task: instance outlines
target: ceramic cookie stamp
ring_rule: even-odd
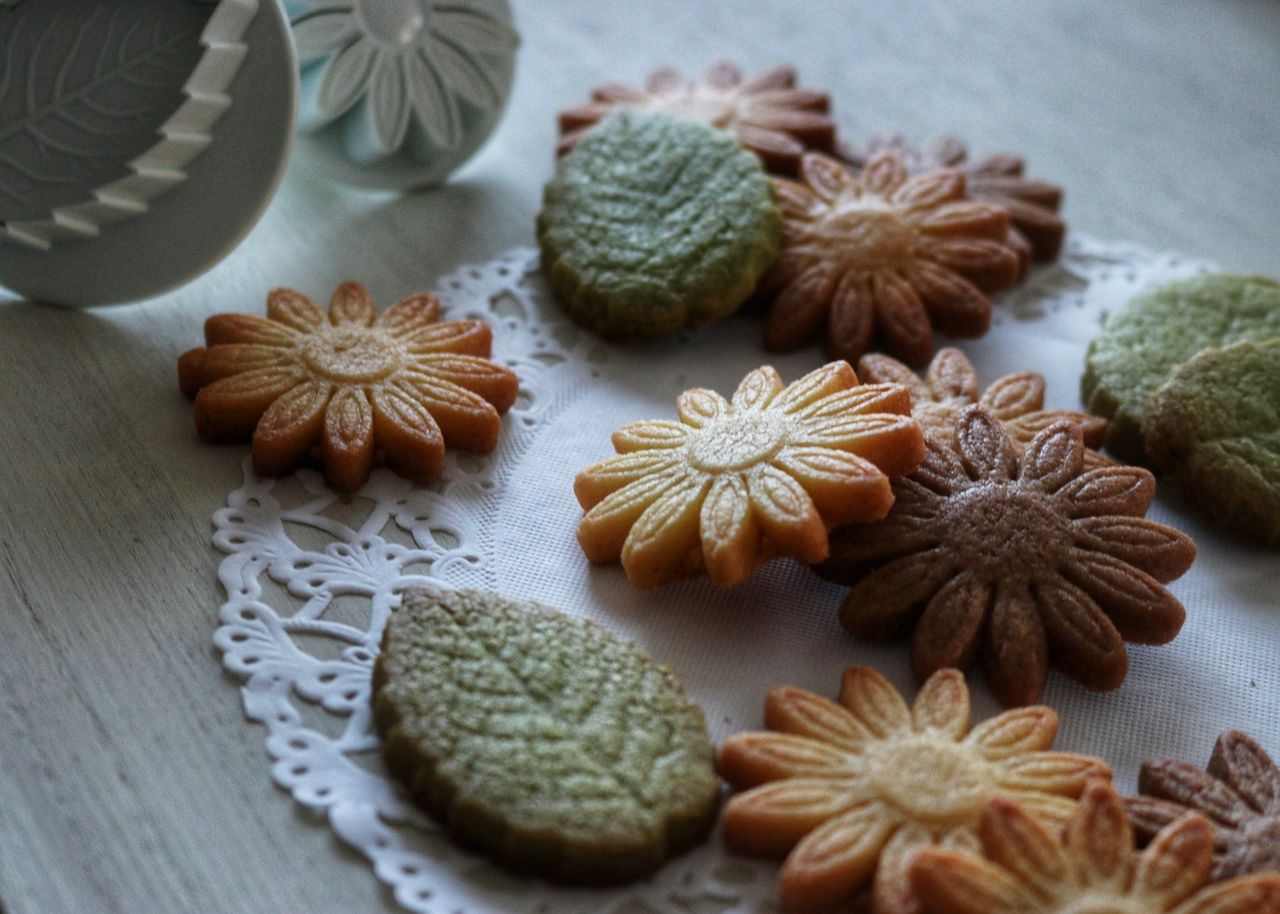
[[[1107,691],[1121,686],[1129,665],[1124,643],[1165,644],[1179,633],[1185,617],[1184,606],[1162,585],[1183,575],[1195,557],[1195,544],[1184,533],[1144,518],[1156,490],[1153,476],[1141,468],[1113,466],[1084,471],[1084,449],[1080,427],[1061,420],[1038,434],[1019,457],[998,419],[980,406],[970,406],[958,416],[954,449],[929,442],[926,460],[915,473],[894,482],[896,500],[890,514],[878,524],[848,525],[833,531],[831,557],[818,572],[853,587],[839,611],[843,626],[858,637],[881,640],[912,633],[912,662],[920,679],[943,667],[967,668],[980,658],[995,696],[1006,705],[1030,704],[1039,697],[1051,664],[1087,687]]]
[[[730,401],[705,388],[687,391],[678,398],[679,421],[660,420],[637,422],[620,428],[612,438],[617,455],[578,473],[574,491],[586,514],[579,525],[578,540],[591,562],[621,562],[630,582],[645,589],[704,570],[718,585],[733,586],[747,579],[766,560],[780,553],[812,565],[828,556],[827,528],[850,519],[874,520],[884,516],[893,501],[888,476],[909,472],[923,456],[923,436],[910,416],[906,389],[895,385],[860,385],[848,363],[834,362],[785,387],[771,366],[748,373]]]
[[[301,64],[302,104],[299,127],[306,136],[304,149],[340,179],[363,186],[402,189],[438,184],[474,154],[497,125],[511,89],[518,38],[506,0],[286,0]]]
[[[768,731],[736,734],[723,745],[720,773],[740,793],[730,799],[723,814],[723,833],[730,848],[742,853],[785,859],[780,875],[781,905],[790,914],[837,910],[862,887],[870,884],[874,914],[916,914],[918,908],[910,890],[907,868],[913,854],[928,846],[973,848],[983,807],[995,796],[1015,798],[1038,819],[1053,827],[1068,821],[1089,779],[1110,779],[1108,766],[1093,758],[1047,751],[1055,738],[1059,718],[1048,707],[1030,707],[1004,713],[971,728],[969,693],[961,673],[943,670],[929,678],[910,707],[884,677],[868,667],[852,667],[844,672],[838,703],[798,688],[782,686],[769,691],[763,718]]]
[[[302,293],[278,288],[268,296],[267,318],[244,314],[218,314],[205,323],[206,346],[184,353],[177,366],[181,391],[195,399],[196,428],[202,439],[222,444],[251,440],[255,472],[268,476],[281,475],[313,455],[323,464],[326,481],[338,492],[353,492],[365,483],[374,464],[380,461],[411,479],[429,483],[440,477],[446,447],[483,453],[497,447],[501,416],[516,400],[518,381],[510,370],[489,360],[492,334],[487,324],[473,320],[438,322],[440,306],[434,295],[422,294],[403,299],[375,316],[373,303],[362,285],[348,281],[335,291],[327,315]]]

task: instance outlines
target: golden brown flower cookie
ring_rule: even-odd
[[[924,455],[920,427],[910,418],[907,390],[897,385],[861,385],[849,364],[835,361],[784,387],[775,369],[765,366],[746,375],[730,403],[710,389],[687,390],[676,402],[680,421],[655,420],[628,424],[612,436],[617,455],[578,473],[574,491],[586,514],[578,529],[578,540],[592,563],[621,561],[629,580],[638,587],[652,587],[705,569],[714,582],[727,587],[746,580],[762,562],[781,553],[807,564],[822,561],[828,554],[827,530],[836,523],[883,518],[893,501],[888,476],[911,471]]]
[[[735,788],[747,791],[730,798],[721,820],[726,843],[737,852],[786,859],[780,875],[782,907],[793,914],[820,910],[849,898],[870,882],[874,914],[907,914],[918,910],[907,882],[909,856],[925,846],[976,847],[975,831],[984,805],[996,795],[1016,798],[1050,826],[1065,823],[1075,810],[1075,801],[1090,779],[1111,777],[1108,767],[1097,759],[1046,751],[1056,735],[1058,716],[1048,707],[1030,707],[1004,713],[971,729],[969,695],[963,676],[956,670],[938,671],[923,685],[911,709],[884,676],[865,666],[845,670],[838,703],[787,685],[771,690],[764,705],[767,732],[737,733],[723,745],[720,774]]]
[[[829,115],[829,96],[825,93],[796,87],[796,73],[792,67],[778,67],[745,80],[737,66],[723,60],[711,66],[700,80],[688,80],[676,70],[665,68],[652,72],[644,89],[612,83],[593,90],[591,104],[562,111],[559,117],[561,136],[557,152],[562,155],[572,148],[586,130],[617,108],[640,108],[701,121],[736,135],[741,143],[760,157],[767,171],[795,175],[805,149],[834,152],[836,127]]]
[[[195,400],[196,431],[208,442],[235,443],[251,439],[255,472],[269,477],[287,472],[311,455],[323,462],[326,481],[338,492],[351,492],[362,486],[379,457],[400,474],[427,483],[440,477],[446,447],[482,453],[496,448],[501,416],[514,402],[519,381],[510,370],[489,360],[492,333],[484,322],[467,320],[438,323],[440,304],[429,292],[401,300],[376,317],[373,304],[363,285],[348,281],[335,290],[327,315],[306,296],[291,289],[277,288],[268,295],[267,318],[244,314],[217,314],[205,321],[206,346],[184,353],[178,364],[180,389]]]
[[[982,816],[980,834],[984,859],[974,854],[941,849],[926,849],[917,854],[910,867],[911,882],[927,914],[1280,914],[1280,873],[1239,877],[1231,881],[1209,885],[1214,833],[1208,822],[1198,814],[1185,815],[1161,831],[1143,853],[1133,851],[1133,835],[1125,818],[1123,801],[1109,784],[1093,783],[1086,790],[1076,814],[1059,838],[1008,798],[993,800]]]
[[[1085,454],[1085,469],[1113,464],[1091,448],[1101,444],[1106,430],[1106,420],[1080,411],[1044,409],[1045,379],[1036,372],[1023,372],[998,378],[980,396],[977,375],[967,357],[957,348],[944,348],[936,354],[922,378],[901,362],[882,354],[868,354],[858,362],[857,373],[864,382],[901,384],[911,391],[913,415],[927,437],[947,446],[953,445],[956,419],[961,410],[977,402],[999,419],[1014,444],[1015,452],[1020,455],[1035,436],[1055,421],[1067,420],[1080,426],[1085,444],[1090,447]]]
[[[1139,778],[1140,797],[1126,799],[1127,812],[1140,840],[1147,841],[1191,810],[1202,813],[1212,821],[1214,841],[1213,877],[1218,880],[1238,875],[1265,872],[1280,872],[1280,769],[1257,741],[1240,731],[1229,731],[1218,737],[1206,772],[1173,758],[1159,758],[1142,763]]]
[[[1006,208],[1011,215],[1013,242],[1036,261],[1052,261],[1059,255],[1066,232],[1066,224],[1058,214],[1062,199],[1062,187],[1024,177],[1025,163],[1021,157],[1007,153],[994,154],[970,161],[966,144],[957,137],[946,135],[934,137],[918,147],[911,144],[900,134],[875,135],[863,146],[840,144],[841,157],[859,172],[876,155],[889,150],[902,156],[910,173],[915,174],[939,168],[960,168],[966,173],[969,194],[975,199],[988,201]]]
[[[1143,518],[1154,496],[1155,482],[1148,470],[1118,466],[1083,470],[1084,447],[1079,426],[1061,420],[1038,434],[1019,457],[998,419],[982,406],[970,406],[958,416],[954,451],[929,441],[925,461],[915,473],[894,482],[895,504],[889,515],[876,525],[847,525],[831,533],[831,557],[818,573],[853,587],[841,608],[841,624],[859,638],[894,638],[912,629],[912,665],[921,679],[944,667],[968,668],[980,655],[994,694],[1005,705],[1029,704],[1039,697],[1051,664],[1090,689],[1111,690],[1123,683],[1128,663],[1125,642],[1162,645],[1176,636],[1185,618],[1182,604],[1161,585],[1184,574],[1195,556],[1195,544],[1184,533]]]
[[[800,182],[774,179],[784,218],[782,247],[773,267],[761,282],[761,296],[772,299],[765,331],[765,347],[780,351],[798,348],[820,334],[830,356],[855,362],[875,344],[913,366],[925,364],[933,352],[933,328],[951,336],[974,337],[983,335],[990,326],[991,303],[984,293],[1012,287],[1020,273],[1018,254],[1006,241],[1010,217],[1001,207],[967,198],[963,172],[941,169],[910,178],[903,161],[891,153],[875,157],[856,180],[836,160],[811,152],[802,159]]]

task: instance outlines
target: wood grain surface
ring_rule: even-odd
[[[497,135],[462,175],[442,189],[406,197],[368,194],[332,185],[295,162],[264,220],[233,255],[195,284],[147,303],[84,313],[59,311],[0,296],[0,903],[8,914],[75,912],[359,912],[395,909],[365,863],[270,784],[261,731],[243,721],[236,682],[222,673],[210,640],[220,601],[209,518],[239,481],[244,448],[208,448],[195,440],[190,405],[176,391],[175,358],[199,341],[202,319],[218,310],[261,310],[267,288],[285,283],[323,297],[343,278],[362,278],[383,305],[463,263],[491,258],[513,244],[529,244],[541,186],[552,166],[555,113],[606,79],[637,81],[658,63],[697,69],[723,55],[757,68],[794,61],[806,84],[831,90],[846,136],[894,128],[918,139],[945,129],[969,138],[974,150],[1025,153],[1033,173],[1066,185],[1065,213],[1074,228],[1216,258],[1228,267],[1280,275],[1280,3],[1257,0],[1065,0],[957,0],[776,3],[771,0],[513,0],[524,37],[514,97]]]

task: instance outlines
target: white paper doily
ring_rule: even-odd
[[[227,670],[241,679],[245,715],[266,727],[273,780],[306,807],[323,810],[337,835],[365,855],[405,909],[423,914],[502,912],[573,914],[632,914],[775,911],[775,865],[730,856],[716,837],[639,885],[610,891],[564,889],[504,875],[483,859],[455,848],[435,824],[408,804],[381,768],[369,709],[370,673],[385,622],[407,585],[481,588],[540,601],[595,619],[674,666],[705,710],[713,741],[759,724],[764,693],[781,681],[832,694],[844,666],[864,662],[880,669],[910,695],[915,690],[904,645],[868,646],[843,633],[835,614],[844,591],[789,561],[773,561],[749,583],[727,592],[699,579],[640,593],[629,586],[619,568],[591,568],[573,538],[581,512],[571,492],[575,472],[611,453],[609,434],[625,421],[673,415],[675,396],[692,385],[730,392],[747,370],[769,361],[788,382],[823,362],[817,348],[777,358],[760,350],[760,319],[745,314],[673,340],[632,347],[607,347],[562,319],[536,272],[536,252],[523,249],[441,281],[446,318],[481,317],[495,326],[495,358],[512,366],[521,378],[521,396],[507,417],[499,450],[486,457],[449,454],[443,481],[428,490],[380,469],[358,496],[344,504],[312,470],[281,480],[258,480],[246,459],[244,483],[214,516],[214,544],[227,554],[218,571],[227,596],[214,639]],[[1119,691],[1098,696],[1054,674],[1041,700],[1061,713],[1059,748],[1098,755],[1113,764],[1120,786],[1131,791],[1141,759],[1163,753],[1203,763],[1219,730],[1237,726],[1280,750],[1280,669],[1275,594],[1280,593],[1280,565],[1271,554],[1207,529],[1163,491],[1149,516],[1190,532],[1201,552],[1191,571],[1170,588],[1188,606],[1187,624],[1174,644],[1161,648],[1130,647],[1130,677]],[[985,385],[1001,374],[1031,368],[1047,376],[1049,406],[1076,407],[1084,350],[1102,314],[1144,288],[1210,267],[1204,261],[1076,236],[1063,258],[999,302],[993,329],[984,339],[962,343]],[[975,720],[997,711],[980,677],[972,677]]]

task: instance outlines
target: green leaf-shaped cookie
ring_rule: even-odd
[[[653,112],[619,110],[590,130],[560,162],[555,177],[547,184],[537,228],[544,269],[554,295],[574,320],[611,339],[638,339],[670,335],[685,327],[709,323],[739,308],[776,257],[783,224],[770,181],[756,156],[743,150],[733,136],[697,122]]]
[[[1101,333],[1089,344],[1081,393],[1089,411],[1109,420],[1105,447],[1122,459],[1135,462],[1145,462],[1140,426],[1147,398],[1163,383],[1172,369],[1204,349],[1249,340],[1266,340],[1280,335],[1280,283],[1264,277],[1223,274],[1210,274],[1167,284],[1134,297],[1123,311],[1108,316]]]
[[[1154,462],[1173,477],[1188,502],[1223,526],[1243,532],[1270,545],[1280,545],[1280,338],[1263,343],[1245,342],[1219,349],[1205,350],[1175,370],[1147,403],[1142,425],[1147,449]]]
[[[456,591],[438,598],[412,591],[390,621],[374,674],[375,712],[384,761],[420,804],[448,826],[453,835],[510,868],[572,883],[610,883],[636,878],[655,870],[666,858],[702,840],[714,819],[719,788],[702,711],[687,698],[673,671],[590,621],[569,617],[543,606],[473,591]]]

